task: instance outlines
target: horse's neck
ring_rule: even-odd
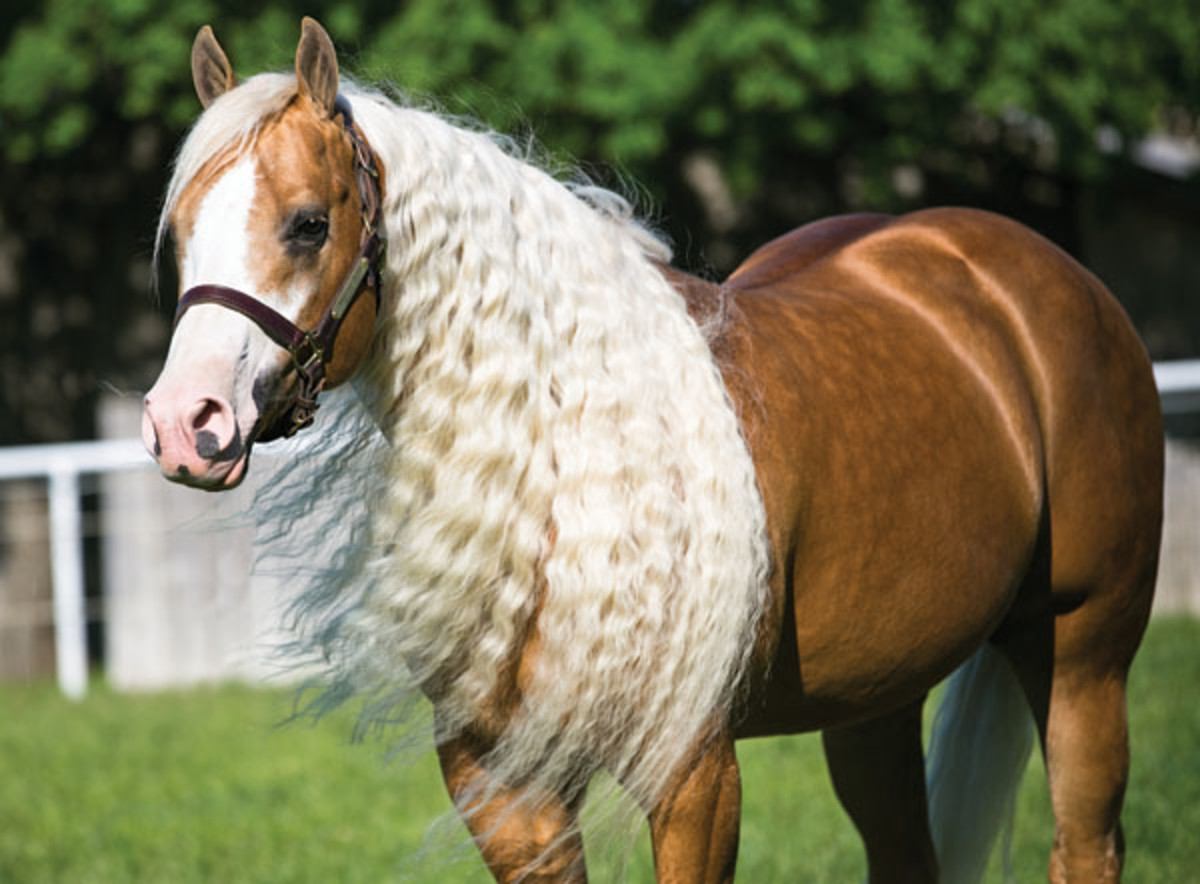
[[[393,444],[386,466],[386,498],[375,521],[377,556],[362,621],[421,684],[437,684],[439,716],[452,727],[496,715],[518,679],[526,699],[505,737],[510,752],[497,776],[556,791],[585,758],[609,764],[638,800],[654,795],[682,749],[700,738],[738,684],[765,595],[765,519],[749,456],[701,329],[723,315],[722,290],[677,276],[653,262],[667,251],[616,212],[598,210],[548,177],[464,139],[481,157],[448,157],[437,174],[404,162],[423,162],[410,143],[383,154],[391,195],[384,318],[358,388]],[[531,652],[548,664],[517,667]],[[689,319],[679,291],[695,310]]]
[[[447,358],[438,348],[468,335],[474,355],[495,344],[519,347],[526,345],[516,327],[532,323],[546,351],[560,352],[559,339],[577,324],[577,310],[587,310],[589,325],[615,327],[651,321],[634,307],[640,290],[662,285],[662,272],[645,252],[665,248],[636,226],[606,215],[543,173],[507,155],[489,141],[422,115],[417,118],[423,131],[413,139],[427,147],[419,161],[411,145],[397,149],[392,159],[403,171],[387,170],[387,178],[406,194],[388,219],[389,251],[384,312],[371,357],[355,388],[383,430],[394,432],[394,418],[412,389],[407,375],[419,376],[422,361]],[[595,293],[600,279],[605,290],[596,297],[576,297],[581,284]],[[430,182],[447,182],[442,193],[429,193]],[[444,155],[445,168],[439,167],[437,156]]]

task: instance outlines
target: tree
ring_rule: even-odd
[[[1069,249],[1078,247],[1079,192],[1120,178],[1129,148],[1152,127],[1191,131],[1200,97],[1200,21],[1186,0],[928,0],[769,0],[554,2],[547,0],[411,0],[407,3],[278,0],[261,7],[220,0],[48,0],[0,18],[0,128],[8,173],[0,187],[0,307],[4,312],[0,424],[5,442],[87,435],[99,378],[136,390],[149,384],[165,343],[167,309],[148,306],[150,236],[170,152],[197,109],[190,85],[187,49],[198,25],[212,22],[240,73],[289,65],[302,13],[320,17],[338,43],[344,67],[370,81],[388,80],[452,113],[467,113],[522,139],[534,132],[560,162],[579,164],[606,183],[641,182],[687,266],[720,274],[756,243],[819,215],[853,209],[897,210],[946,200],[992,207],[1032,222]]]

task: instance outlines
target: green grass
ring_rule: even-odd
[[[450,809],[430,755],[411,763],[387,763],[382,743],[349,744],[350,715],[335,715],[314,726],[304,723],[276,726],[291,711],[290,693],[231,687],[147,696],[116,695],[98,685],[82,704],[62,701],[51,685],[0,689],[0,882],[378,882],[402,877],[429,882],[490,880],[475,857],[413,860],[429,823]],[[1200,622],[1169,618],[1153,623],[1131,679],[1132,777],[1124,815],[1129,848],[1127,882],[1192,882],[1200,860],[1200,727]],[[815,735],[741,744],[745,796],[739,881],[861,881],[865,870],[857,837],[833,798]],[[1020,793],[1014,856],[1017,881],[1042,881],[1053,827],[1041,764],[1032,764]],[[628,875],[633,882],[653,880],[644,837],[639,843]]]

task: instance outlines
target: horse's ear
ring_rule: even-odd
[[[313,19],[307,16],[302,19],[302,34],[296,51],[295,66],[300,94],[308,97],[331,117],[338,92],[338,69],[335,49],[327,33],[321,25]]]
[[[196,92],[203,107],[207,108],[217,97],[234,88],[236,81],[232,68],[226,55],[214,36],[211,26],[205,25],[198,32],[193,44],[191,58],[192,73]]]

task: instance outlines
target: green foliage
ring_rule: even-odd
[[[385,763],[381,744],[348,745],[352,719],[342,712],[312,728],[306,722],[275,727],[290,711],[288,694],[229,687],[149,696],[115,695],[98,685],[83,703],[70,703],[48,686],[0,690],[0,880],[30,882],[72,881],[277,882],[394,880],[411,871],[413,881],[490,881],[475,855],[416,857],[428,824],[451,810],[430,752],[416,761]],[[1200,706],[1178,701],[1193,694],[1200,672],[1200,623],[1186,618],[1154,621],[1131,676],[1129,712],[1133,737],[1132,776],[1123,817],[1128,846],[1128,879],[1178,884],[1193,880],[1200,849],[1194,833],[1200,824]],[[739,743],[744,799],[739,881],[861,881],[866,869],[859,840],[832,795],[817,735]],[[1016,881],[1043,880],[1053,831],[1045,775],[1035,757],[1019,794],[1014,856]],[[654,880],[644,836],[629,869],[631,882]],[[998,855],[986,880],[1004,881]],[[595,881],[615,880],[601,862]]]
[[[156,113],[177,81],[179,58],[186,58],[189,32],[211,7],[211,3],[182,2],[161,8],[148,0],[48,0],[36,16],[37,7],[26,11],[14,29],[0,63],[0,112],[6,134],[5,147],[9,160],[29,161],[38,150],[62,155],[80,146],[95,126],[105,124],[94,115],[97,96],[105,92],[126,119],[141,119]]]
[[[1193,103],[1200,94],[1200,20],[1183,0],[1133,4],[1120,0],[965,0],[957,3],[908,0],[815,0],[695,3],[684,0],[621,0],[607,3],[480,0],[415,0],[398,6],[341,2],[238,4],[216,0],[49,0],[18,14],[0,65],[0,105],[9,160],[27,161],[35,150],[67,152],[110,121],[93,113],[101,92],[124,121],[160,119],[175,130],[190,117],[187,50],[197,26],[211,20],[241,71],[288,65],[302,11],[324,19],[352,68],[440,98],[506,128],[521,114],[537,121],[545,141],[589,158],[642,167],[664,150],[694,143],[719,145],[736,164],[743,154],[756,160],[780,137],[803,150],[850,144],[865,132],[880,137],[879,162],[900,162],[913,156],[911,123],[949,138],[971,113],[997,119],[1014,112],[1043,120],[1069,151],[1057,158],[1066,168],[1086,167],[1094,158],[1094,131],[1105,123],[1130,136],[1144,131],[1164,105]],[[764,168],[743,183],[753,190],[771,172]]]
[[[0,15],[0,150],[8,173],[0,183],[0,306],[5,312],[0,371],[26,371],[37,383],[0,394],[0,443],[88,435],[91,401],[101,380],[136,389],[150,385],[168,328],[163,318],[129,295],[146,291],[148,238],[173,147],[199,110],[190,82],[189,47],[198,26],[211,22],[240,76],[291,66],[302,14],[323,20],[336,42],[344,70],[370,82],[388,82],[453,113],[467,114],[521,138],[531,132],[564,161],[579,163],[606,183],[631,178],[647,186],[685,267],[726,272],[754,246],[806,220],[844,210],[900,210],[930,203],[966,203],[1015,215],[1079,254],[1078,184],[1111,180],[1121,168],[1096,142],[1100,128],[1128,147],[1154,124],[1195,132],[1200,95],[1200,19],[1191,0],[425,0],[173,0],[45,0],[7,5]],[[703,188],[694,177],[698,162],[716,173]]]

